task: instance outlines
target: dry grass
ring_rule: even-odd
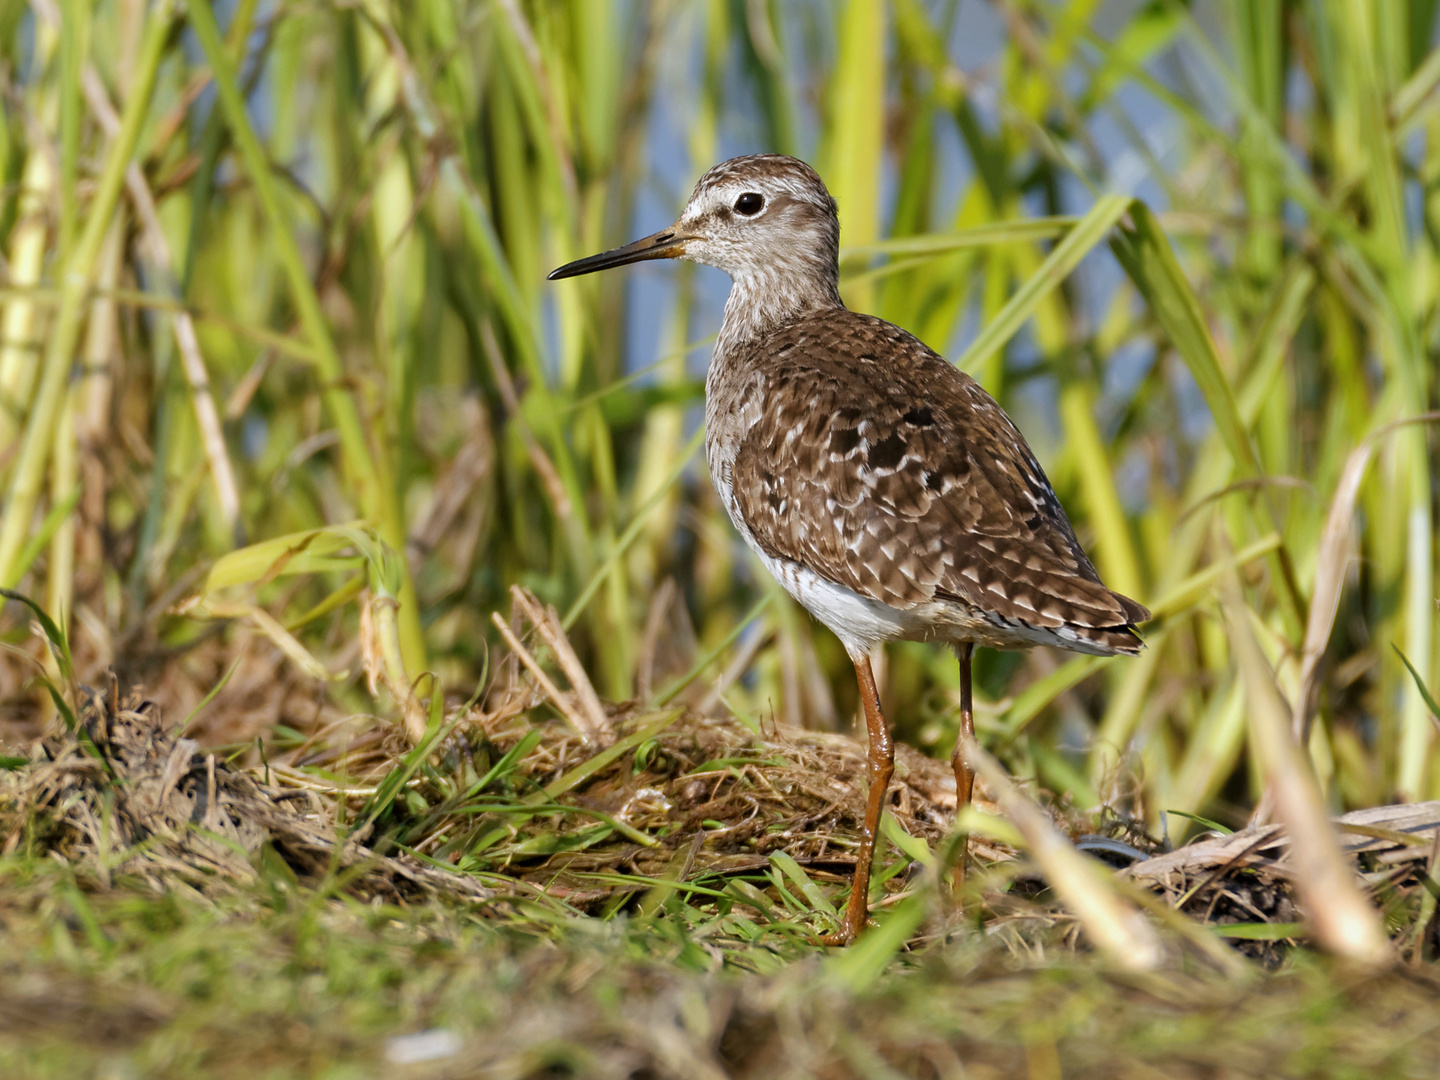
[[[1153,976],[1122,975],[1087,951],[1024,860],[997,845],[982,846],[986,933],[936,920],[913,937],[886,979],[855,978],[863,946],[822,959],[810,943],[812,897],[840,897],[862,803],[860,750],[848,739],[748,729],[688,712],[612,713],[617,741],[601,750],[510,691],[493,710],[456,711],[420,763],[394,734],[348,753],[310,746],[293,762],[240,770],[166,731],[155,704],[115,687],[86,696],[78,731],[45,739],[0,779],[4,924],[12,944],[0,978],[0,1062],[12,1077],[83,1073],[121,1061],[149,1076],[347,1075],[346,1068],[423,1078],[887,1076],[1243,1077],[1422,1076],[1440,1047],[1434,1012],[1433,927],[1414,925],[1432,863],[1437,817],[1433,804],[1350,822],[1350,839],[1399,939],[1412,942],[1416,962],[1368,976],[1294,948],[1284,843],[1275,826],[1154,855],[1118,826],[1080,841],[1202,922],[1245,925],[1241,949],[1264,964],[1218,964],[1191,940],[1171,932],[1172,964]],[[892,812],[907,833],[929,844],[944,835],[954,798],[937,763],[907,754]],[[926,888],[903,852],[890,851],[878,939],[897,905]],[[400,1066],[428,1045],[439,1056]]]
[[[623,912],[651,911],[671,893],[719,919],[723,936],[744,924],[806,934],[842,901],[865,807],[864,754],[850,738],[779,729],[754,733],[733,719],[705,717],[680,707],[654,712],[608,709],[609,745],[598,745],[538,709],[539,692],[521,679],[493,694],[487,706],[456,709],[420,748],[410,749],[393,727],[329,745],[314,739],[254,769],[240,769],[165,727],[158,705],[112,681],[106,693],[86,691],[76,730],[42,740],[0,777],[0,827],[4,853],[56,856],[108,889],[117,874],[162,895],[180,886],[212,897],[255,885],[270,858],[313,887],[335,881],[354,898],[416,905],[438,898],[471,903],[503,920],[517,919],[525,901],[609,919]],[[1267,824],[1166,852],[1134,822],[1110,814],[1098,820],[1055,806],[1051,814],[1081,847],[1156,893],[1171,907],[1240,941],[1242,951],[1273,964],[1302,938],[1284,828]],[[1415,959],[1432,954],[1437,946],[1434,905],[1424,903],[1440,841],[1440,802],[1353,812],[1338,820],[1339,837],[1360,879],[1389,915],[1392,933]],[[934,890],[928,852],[947,849],[954,811],[954,777],[943,764],[902,747],[888,814],[891,840],[879,877],[882,910]],[[1008,845],[972,839],[972,856],[989,871],[975,892],[992,933],[1015,927],[1063,927],[1067,948],[1080,941],[1035,869]],[[919,943],[946,936],[943,919],[912,938]]]
[[[483,902],[543,896],[577,912],[614,911],[629,898],[661,884],[715,894],[788,858],[828,884],[847,882],[864,807],[864,754],[852,739],[798,731],[757,737],[733,719],[705,718],[678,707],[658,713],[617,712],[610,717],[618,741],[601,750],[560,722],[537,717],[529,687],[502,694],[493,712],[471,707],[448,717],[441,736],[416,753],[389,727],[332,748],[312,741],[253,770],[241,770],[166,729],[158,705],[113,683],[105,694],[87,692],[77,729],[33,744],[29,763],[0,776],[0,822],[5,852],[52,853],[94,874],[136,876],[160,894],[182,883],[208,894],[255,882],[261,851],[273,849],[298,876],[313,882],[342,873],[353,896],[418,901],[433,893]],[[911,751],[901,753],[891,815],[905,833],[928,847],[943,839],[954,810],[954,778],[942,764]],[[993,859],[1005,849],[981,842],[980,852]],[[747,913],[767,922],[772,908]]]

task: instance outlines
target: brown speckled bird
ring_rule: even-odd
[[[849,902],[833,943],[848,943],[866,924],[870,863],[895,755],[868,657],[883,640],[940,640],[954,644],[961,671],[961,726],[972,734],[971,657],[975,644],[1012,649],[1044,644],[1092,654],[1138,653],[1142,645],[1133,627],[1150,616],[1143,606],[1106,588],[1083,550],[1042,469],[1014,424],[978,383],[898,326],[846,309],[838,292],[838,209],[820,177],[806,163],[781,155],[752,155],[725,161],[702,176],[677,222],[665,231],[554,270],[552,280],[650,259],[680,258],[720,268],[734,279],[706,383],[706,446],[711,476],[732,522],[772,575],[842,641],[855,667],[869,735],[869,798]],[[956,744],[957,811],[969,802],[974,776]]]

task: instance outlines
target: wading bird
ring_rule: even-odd
[[[872,648],[891,639],[951,642],[960,661],[961,729],[973,735],[971,660],[975,645],[1012,649],[1044,644],[1102,656],[1141,650],[1134,626],[1150,617],[1145,607],[1106,588],[1080,544],[1049,482],[1016,426],[980,385],[903,329],[844,307],[839,292],[837,205],[817,173],[799,159],[757,154],[722,162],[701,177],[678,220],[670,228],[619,248],[566,264],[548,275],[552,281],[650,259],[677,258],[721,268],[734,280],[706,381],[706,447],[710,474],[732,523],[773,577],[842,641],[856,671],[869,737],[869,797],[849,901],[840,928],[826,942],[848,944],[866,923],[870,868],[895,754],[869,661]],[[957,814],[970,800],[974,776],[960,749],[956,749]]]

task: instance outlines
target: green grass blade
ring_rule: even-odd
[[[839,204],[841,234],[853,243],[868,244],[878,238],[880,222],[879,186],[884,144],[885,100],[885,49],[887,38],[887,12],[884,0],[850,0],[837,18],[839,52],[830,87],[830,107],[841,120],[829,128],[830,143],[825,158],[827,183]],[[872,307],[869,289],[852,290],[847,300],[860,311]]]
[[[862,935],[857,942],[827,961],[827,974],[836,984],[852,993],[861,993],[874,986],[909,939],[918,931],[925,919],[930,897],[923,889],[902,900],[884,916],[879,926]]]
[[[1432,695],[1423,678],[1402,650],[1392,643],[1393,648],[1404,664],[1413,679],[1418,692],[1427,707],[1430,711],[1438,726],[1440,726],[1440,706]]]
[[[372,455],[358,407],[348,387],[345,369],[297,241],[283,209],[269,161],[251,125],[229,53],[224,45],[209,0],[194,0],[188,7],[189,21],[210,64],[220,102],[248,176],[269,224],[268,236],[285,273],[306,337],[315,349],[315,363],[325,404],[338,432],[343,457],[355,485],[359,503],[374,522],[382,538],[396,551],[405,550],[405,529],[391,478],[383,467],[383,460]],[[401,641],[407,667],[415,672],[426,669],[425,646],[419,618],[418,601],[408,569],[402,563],[399,613]]]
[[[1013,296],[955,363],[964,371],[974,372],[1007,343],[1041,304],[1075,268],[1086,255],[1105,238],[1131,205],[1132,199],[1120,196],[1104,196],[1092,208],[1057,245],[1036,271]]]
[[[51,449],[79,336],[88,289],[98,272],[98,257],[123,185],[125,172],[135,152],[149,108],[174,13],[174,0],[161,0],[151,9],[118,133],[112,141],[86,215],[85,226],[61,273],[61,298],[46,346],[39,387],[28,416],[0,522],[0,586],[13,587],[19,580],[17,559],[28,538],[32,517],[44,480],[45,465]]]
[[[644,725],[606,749],[567,772],[547,786],[541,795],[533,797],[537,800],[547,798],[552,800],[580,785],[622,755],[661,733],[683,715],[683,710],[677,708],[662,711],[651,718],[640,718],[647,721]]]

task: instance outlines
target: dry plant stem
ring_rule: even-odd
[[[1300,748],[1308,746],[1311,722],[1318,685],[1319,666],[1330,637],[1342,593],[1352,517],[1359,488],[1375,445],[1367,439],[1348,456],[1329,510],[1320,541],[1315,583],[1313,587],[1302,656],[1300,686],[1293,707],[1292,730]]]
[[[491,618],[512,653],[536,680],[543,693],[561,713],[581,737],[589,741],[587,721],[567,695],[560,690],[548,677],[533,656],[498,612],[493,612]]]
[[[69,630],[69,617],[74,605],[75,542],[76,538],[75,515],[72,509],[56,527],[49,545],[50,554],[46,588],[46,609],[61,629]],[[61,407],[60,414],[55,430],[55,443],[52,456],[50,498],[52,506],[62,506],[78,483],[79,465],[77,449],[75,413],[78,406],[78,394],[73,386]],[[104,323],[93,309],[101,305],[92,305],[90,338],[96,337],[96,328]],[[58,674],[57,660],[49,649],[45,651],[47,667],[53,675]]]
[[[1320,946],[1330,952],[1368,966],[1382,966],[1394,959],[1378,913],[1358,888],[1352,868],[1341,850],[1307,755],[1296,741],[1291,726],[1292,717],[1274,681],[1274,674],[1254,635],[1236,578],[1231,574],[1225,580],[1222,598],[1232,646],[1248,691],[1251,743],[1265,778],[1266,801],[1272,805],[1276,819],[1286,827],[1291,840],[1293,877],[1306,922]]]
[[[456,539],[463,546],[478,533],[486,503],[479,491],[489,477],[494,465],[495,448],[487,413],[477,395],[466,395],[460,406],[461,423],[467,435],[437,486],[429,504],[411,525],[407,545],[410,557],[416,565],[449,538]]]
[[[123,186],[125,170],[136,147],[149,106],[173,15],[173,0],[161,0],[150,13],[140,57],[118,135],[112,140],[105,164],[86,214],[85,228],[61,274],[61,297],[46,351],[40,383],[27,423],[0,524],[0,584],[13,587],[19,575],[17,559],[29,534],[50,451],[83,318],[83,308],[96,273],[99,252]]]
[[[960,669],[960,728],[952,758],[957,790],[956,815],[957,822],[971,801],[975,774],[963,751],[967,744],[974,741],[974,725],[972,691],[972,662],[974,647],[973,642],[964,642],[955,647]],[[952,902],[957,909],[962,905],[967,868],[969,837],[967,833],[959,839],[955,865],[952,871]]]
[[[71,385],[57,428],[51,473],[51,506],[60,506],[76,492],[80,482],[80,451],[83,443],[93,450],[97,440],[85,417],[85,399],[98,382],[107,385],[114,377],[112,361],[119,335],[115,301],[97,295],[90,304],[82,359],[84,375]],[[72,512],[59,524],[51,542],[47,587],[47,607],[56,624],[67,631],[74,605],[78,515]],[[114,216],[100,252],[97,284],[102,288],[114,287],[121,267],[126,218],[121,206]],[[47,651],[47,663],[53,665],[54,659]]]
[[[652,696],[654,664],[660,635],[668,617],[675,594],[674,577],[666,576],[654,591],[641,640],[640,654],[637,669],[636,694],[642,700],[647,700]]]
[[[228,530],[240,544],[241,538],[237,533],[240,509],[238,489],[193,320],[189,312],[181,308],[173,314],[171,320],[203,445],[215,486],[217,501]],[[180,299],[175,288],[174,259],[145,176],[139,165],[132,162],[126,170],[126,186],[142,228],[151,259],[166,287]],[[119,131],[119,122],[103,85],[93,66],[87,65],[82,76],[82,86],[87,102],[103,129],[113,138]]]
[[[868,914],[868,892],[872,865],[880,821],[894,767],[894,746],[882,709],[869,656],[853,660],[866,721],[869,742],[868,761],[869,792],[860,846],[858,851],[850,895],[840,927],[835,934],[822,937],[822,943],[829,945],[849,944],[865,927]]]
[[[81,488],[78,516],[83,526],[78,532],[74,554],[82,583],[75,586],[79,592],[102,581],[107,547],[105,533],[108,478],[111,474],[108,461],[112,432],[112,404],[115,399],[120,368],[118,303],[112,303],[106,317],[111,340],[103,351],[94,349],[80,382],[75,435],[80,456]],[[124,262],[124,243],[127,229],[124,215],[116,214],[100,257],[102,269],[97,290],[114,286]],[[103,308],[98,298],[92,309],[92,321]]]
[[[1351,525],[1360,488],[1375,448],[1386,436],[1410,424],[1433,423],[1440,419],[1440,413],[1432,412],[1387,425],[1367,438],[1347,456],[1331,503],[1320,539],[1315,582],[1312,594],[1302,656],[1300,687],[1294,706],[1292,729],[1300,747],[1308,749],[1321,660],[1329,643],[1340,601],[1350,549]]]
[[[31,395],[36,367],[35,359],[41,348],[40,320],[43,309],[37,298],[17,293],[5,302],[0,327],[0,464],[8,459]],[[38,287],[44,263],[47,233],[45,198],[55,179],[47,147],[32,144],[21,180],[17,219],[11,231],[7,284],[17,290]]]
[[[1024,838],[1030,854],[1062,902],[1074,914],[1090,940],[1116,964],[1130,970],[1151,970],[1161,962],[1165,950],[1157,932],[1139,911],[1123,898],[1100,863],[1080,853],[1056,828],[1047,814],[1017,788],[1000,764],[982,748],[975,739],[962,733],[961,742],[970,767],[983,779],[1004,813]]]
[[[774,633],[773,625],[767,620],[756,627],[750,639],[743,644],[696,708],[701,715],[709,715],[721,704],[725,694],[750,668],[761,648],[768,644]]]
[[[378,660],[379,677],[384,681],[397,706],[401,709],[406,736],[412,745],[416,745],[425,737],[427,730],[427,718],[414,693],[403,659],[397,616],[398,602],[393,596],[375,595],[367,605],[373,642],[365,642],[366,664],[374,693],[375,669]]]
[[[535,597],[519,586],[511,585],[511,600],[529,619],[539,635],[552,650],[571,687],[585,721],[581,728],[587,739],[605,745],[614,741],[614,733],[609,719],[579,659],[560,625],[558,614],[552,607],[542,608]]]

